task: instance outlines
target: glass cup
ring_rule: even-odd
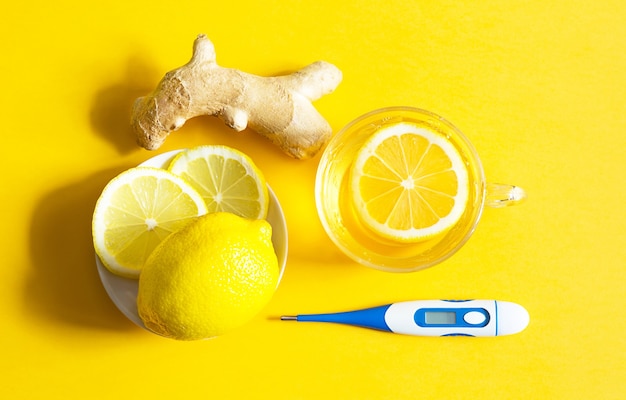
[[[392,107],[372,111],[354,120],[337,133],[329,143],[321,158],[316,177],[315,192],[317,209],[322,225],[330,238],[342,252],[362,265],[389,272],[410,272],[433,266],[449,258],[465,244],[475,230],[485,206],[498,208],[518,204],[526,198],[525,192],[517,186],[487,183],[480,160],[472,144],[454,125],[432,112],[410,107]],[[387,238],[379,237],[361,223],[354,209],[349,187],[350,170],[358,152],[367,139],[382,128],[400,122],[408,122],[430,130],[443,137],[454,146],[463,159],[468,173],[469,195],[464,212],[452,228],[434,237],[414,243],[395,243]]]

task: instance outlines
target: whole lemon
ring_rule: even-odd
[[[279,274],[278,261],[271,241],[272,227],[266,220],[249,220],[230,213],[219,212],[201,216],[181,230],[172,234],[157,246],[146,262],[140,275],[137,302],[139,315],[147,328],[160,335],[181,340],[196,340],[217,336],[243,325],[257,315],[267,304],[275,291]]]

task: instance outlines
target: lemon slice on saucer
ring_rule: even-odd
[[[113,273],[124,277],[137,278],[145,261],[160,242],[166,237],[185,226],[196,217],[207,213],[207,208],[202,198],[193,187],[179,177],[165,170],[148,167],[136,167],[121,173],[107,184],[96,204],[92,222],[92,232],[95,250],[105,267]]]
[[[171,172],[183,178],[193,186],[204,199],[209,212],[229,212],[250,219],[265,219],[268,212],[269,197],[267,185],[264,177],[260,170],[248,156],[241,152],[230,147],[217,145],[203,145],[180,152],[171,162],[168,168]]]

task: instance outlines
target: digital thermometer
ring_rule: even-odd
[[[523,307],[515,303],[492,300],[420,300],[414,301],[400,302],[377,307],[353,311],[325,314],[307,314],[292,316],[282,316],[281,320],[305,322],[325,322],[351,325],[408,335],[427,336],[498,336],[518,333],[525,329],[529,322],[529,314]]]

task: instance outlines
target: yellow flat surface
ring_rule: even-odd
[[[117,1],[100,2],[35,0],[4,4],[0,24],[1,73],[2,263],[0,270],[0,397],[6,399],[186,398],[361,399],[622,399],[626,394],[625,286],[626,248],[626,153],[626,9],[622,1],[323,1]],[[284,208],[289,231],[289,256],[286,274],[273,300],[258,318],[232,334],[204,342],[177,342],[148,333],[127,320],[107,296],[96,271],[90,231],[93,207],[104,185],[119,172],[155,155],[136,146],[127,127],[131,102],[152,89],[166,71],[184,64],[190,57],[192,40],[201,32],[213,39],[220,64],[260,75],[284,74],[321,58],[341,68],[345,77],[337,91],[314,103],[336,131],[362,113],[384,106],[407,105],[435,111],[455,123],[472,140],[482,159],[489,181],[518,184],[528,191],[528,202],[516,208],[486,210],[474,236],[460,252],[439,266],[412,274],[393,274],[363,268],[342,255],[325,235],[314,207],[314,179],[319,157],[305,161],[290,159],[254,132],[234,133],[216,118],[197,118],[172,135],[158,152],[210,143],[228,144],[249,154],[261,168]],[[517,302],[529,309],[531,324],[521,334],[496,338],[421,338],[326,324],[301,324],[276,321],[280,314],[339,311],[405,300],[433,298],[492,298]]]

